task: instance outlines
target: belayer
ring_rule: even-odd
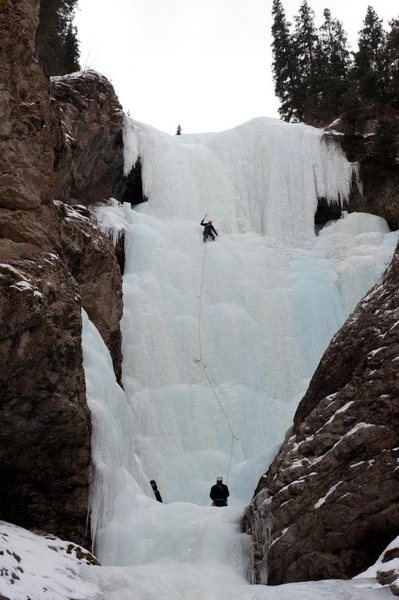
[[[227,499],[229,495],[229,490],[227,485],[223,484],[223,477],[218,476],[216,480],[216,484],[211,487],[210,493],[210,497],[212,500],[212,506],[222,507],[227,505]]]
[[[159,491],[155,480],[151,480],[150,483],[154,493],[154,495],[157,501],[162,503],[163,501]]]
[[[218,233],[214,227],[211,220],[210,220],[206,222],[205,221],[206,214],[203,220],[202,220],[200,224],[204,227],[203,236],[203,241],[206,242],[206,240],[210,237],[214,242],[215,238],[215,235],[218,236]]]

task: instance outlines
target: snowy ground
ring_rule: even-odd
[[[13,600],[74,600],[91,600],[99,597],[100,589],[97,584],[83,581],[79,573],[80,565],[89,564],[86,558],[78,558],[76,552],[80,548],[75,545],[61,540],[53,536],[38,536],[22,528],[0,521],[0,598],[9,598]]]
[[[368,215],[351,215],[325,228],[317,238],[314,233],[313,218],[318,193],[332,200],[347,196],[352,171],[339,149],[323,142],[319,131],[303,126],[294,126],[259,118],[232,131],[220,134],[172,137],[131,121],[126,127],[127,170],[140,153],[143,160],[144,192],[150,201],[136,208],[111,206],[99,219],[109,231],[114,216],[117,230],[126,229],[126,260],[123,327],[124,391],[115,383],[110,357],[96,329],[84,315],[84,353],[88,398],[94,421],[93,443],[96,471],[91,500],[96,553],[105,567],[84,569],[84,577],[100,585],[107,599],[207,599],[373,599],[387,597],[387,590],[364,588],[362,582],[327,582],[296,584],[271,588],[246,584],[249,539],[238,531],[241,512],[291,422],[293,412],[329,340],[364,293],[377,280],[391,256],[397,239],[382,219]],[[228,509],[211,508],[208,494],[211,485],[217,475],[229,476],[231,499]],[[207,211],[221,234],[216,242],[203,246],[199,221]],[[147,480],[156,479],[166,504],[156,503]]]

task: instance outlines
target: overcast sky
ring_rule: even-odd
[[[277,116],[278,103],[274,95],[271,68],[271,0],[79,0],[76,19],[81,47],[81,68],[93,68],[108,77],[112,82],[124,108],[136,119],[173,134],[180,122],[184,133],[224,130],[258,116]],[[370,0],[309,0],[320,22],[323,8],[329,7],[334,15],[342,20],[353,47]],[[371,4],[385,21],[399,14],[398,0],[379,0]],[[300,0],[282,0],[289,20],[298,12]]]

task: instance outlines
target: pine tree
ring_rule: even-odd
[[[49,75],[60,75],[72,72],[79,69],[79,49],[76,29],[73,24],[74,10],[78,0],[41,0],[40,6],[39,23],[36,42],[36,50],[38,59],[45,68]]]
[[[389,21],[390,29],[387,35],[387,42],[386,47],[388,67],[388,95],[390,100],[394,106],[399,107],[399,18]]]
[[[293,41],[290,31],[291,24],[287,21],[281,0],[273,0],[272,13],[273,18],[272,33],[273,40],[272,44],[273,58],[273,76],[275,84],[275,94],[279,98],[280,102],[279,112],[283,120],[290,121],[295,121],[302,120],[303,116],[303,112],[301,104],[298,97],[298,70],[295,55]]]
[[[320,29],[320,43],[321,47],[319,68],[322,75],[320,79],[320,90],[321,94],[320,105],[326,119],[333,118],[338,116],[342,107],[342,99],[348,87],[349,75],[351,65],[351,61],[347,37],[342,24],[338,19],[332,18],[330,9],[325,9],[323,13],[324,21]]]
[[[76,27],[73,26],[72,23],[68,23],[67,28],[63,36],[62,51],[62,59],[64,67],[67,72],[74,72],[80,70],[80,66],[78,61],[79,53],[79,47],[77,37],[77,32]]]
[[[182,132],[182,129],[180,124],[178,124],[176,132],[175,136],[176,135],[180,136]]]
[[[359,31],[358,51],[354,54],[355,62],[355,76],[358,81],[360,95],[364,102],[377,102],[382,103],[386,98],[387,89],[388,69],[386,49],[386,34],[383,28],[382,21],[378,16],[372,6],[368,6],[362,29]]]
[[[313,10],[309,5],[307,0],[303,0],[298,14],[295,18],[294,48],[300,81],[298,88],[298,95],[299,103],[302,108],[302,118],[307,122],[312,123],[317,119],[318,107],[320,99],[320,94],[322,66],[325,62],[314,21],[315,16]]]
[[[394,120],[384,119],[380,121],[376,134],[374,142],[374,149],[372,154],[373,162],[388,167],[396,165],[397,147],[398,126]]]

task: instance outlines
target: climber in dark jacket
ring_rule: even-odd
[[[154,493],[154,495],[157,501],[162,503],[163,501],[159,491],[155,480],[151,480],[150,483]]]
[[[205,222],[203,218],[200,225],[204,227],[203,236],[204,243],[206,241],[209,236],[212,240],[215,240],[215,235],[218,236],[218,234],[212,223],[212,221]]]
[[[216,480],[216,484],[212,486],[210,493],[210,498],[213,500],[212,505],[219,507],[227,506],[227,499],[229,495],[229,490],[227,485],[223,484],[223,477],[218,476]]]

